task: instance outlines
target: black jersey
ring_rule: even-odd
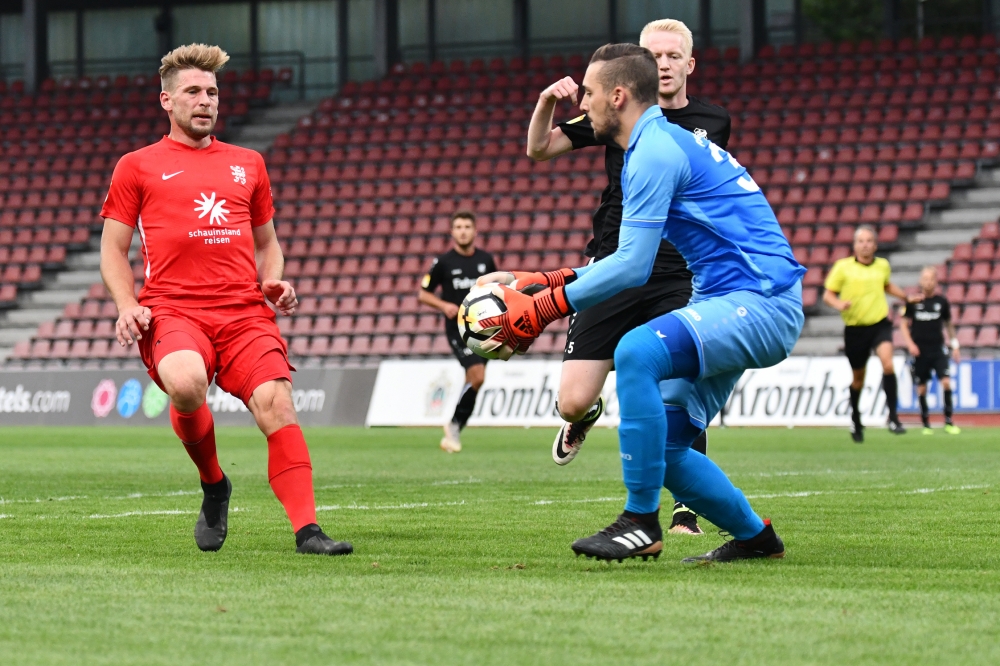
[[[425,290],[433,292],[438,286],[442,287],[441,299],[459,306],[481,275],[497,271],[495,262],[491,254],[477,248],[471,256],[460,255],[454,248],[434,259],[429,270],[422,280],[421,287]]]
[[[950,304],[944,296],[935,295],[920,302],[907,304],[904,316],[909,320],[911,337],[916,345],[922,350],[935,350],[940,351],[944,343],[942,327],[951,320]]]
[[[596,259],[601,259],[612,254],[617,250],[622,214],[622,201],[621,176],[624,160],[624,152],[617,144],[601,142],[596,139],[589,119],[585,115],[557,125],[572,143],[574,149],[601,145],[605,146],[605,165],[608,183],[601,196],[601,203],[593,217],[594,236],[586,248],[585,254]],[[723,148],[727,146],[731,129],[730,116],[724,108],[688,96],[688,105],[680,109],[661,109],[668,120],[698,135],[703,136]],[[692,276],[683,258],[669,242],[662,240],[653,268],[653,275],[680,277],[690,280]]]

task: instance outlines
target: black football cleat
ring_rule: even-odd
[[[204,495],[200,513],[196,522],[194,533],[196,543],[201,551],[212,552],[220,550],[226,540],[228,528],[228,515],[229,501],[232,490],[232,483],[225,474],[223,479],[215,484],[208,484],[201,482]]]
[[[560,429],[553,443],[552,454],[554,462],[561,466],[568,464],[576,457],[589,431],[604,412],[605,404],[603,397],[599,397],[597,401],[580,421],[573,423],[564,423]]]
[[[614,523],[592,536],[576,540],[571,547],[575,554],[606,561],[616,560],[621,563],[624,559],[640,557],[645,561],[650,557],[658,558],[662,550],[662,531],[655,513],[652,524],[641,524],[622,513]]]
[[[729,540],[721,546],[703,555],[682,559],[682,563],[697,564],[716,562],[729,562],[739,560],[767,558],[777,559],[785,556],[785,550],[782,540],[777,536],[769,519],[764,519],[765,527],[763,531],[753,538],[746,540]]]
[[[904,427],[898,419],[894,420],[890,419],[887,422],[887,427],[890,433],[897,435],[901,435],[906,433],[906,429]]]
[[[335,541],[325,534],[319,526],[314,523],[301,528],[296,534],[296,552],[303,554],[332,555],[347,555],[353,552],[352,543]]]
[[[671,524],[667,531],[672,534],[697,535],[702,535],[704,534],[697,522],[697,515],[691,509],[677,501],[674,506]]]
[[[864,428],[862,424],[858,421],[852,421],[851,432],[851,437],[854,442],[859,444],[864,442]]]

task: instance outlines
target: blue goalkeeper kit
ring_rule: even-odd
[[[654,105],[643,114],[632,130],[622,173],[623,217],[618,251],[613,256],[576,270],[579,277],[564,290],[571,305],[580,311],[625,289],[646,283],[662,237],[677,247],[693,274],[693,296],[688,306],[657,318],[629,332],[617,346],[615,361],[621,416],[619,433],[625,483],[629,493],[626,510],[646,514],[658,508],[661,487],[667,487],[675,498],[740,539],[749,539],[765,528],[744,497],[712,461],[689,448],[695,437],[719,411],[744,370],[772,366],[787,357],[799,336],[804,320],[801,301],[801,279],[805,270],[796,260],[766,199],[744,167],[719,146],[671,124]]]

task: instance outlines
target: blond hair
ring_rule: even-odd
[[[194,69],[215,73],[223,67],[230,58],[228,54],[218,46],[197,43],[178,47],[162,57],[159,71],[162,89],[166,91],[173,89],[176,76],[181,70]]]
[[[864,224],[857,227],[854,233],[853,238],[856,242],[859,236],[863,232],[867,232],[873,236],[873,240],[877,240],[877,234],[873,226]]]
[[[644,47],[647,47],[647,36],[653,32],[671,32],[681,35],[681,40],[682,50],[687,57],[691,57],[693,50],[693,35],[690,29],[682,21],[674,19],[661,19],[647,23],[641,31],[639,39],[639,44]]]

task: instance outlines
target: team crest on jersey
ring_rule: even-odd
[[[200,213],[198,217],[200,220],[209,214],[209,225],[218,224],[221,226],[222,222],[228,221],[226,215],[231,212],[223,207],[227,199],[220,199],[217,203],[216,199],[216,195],[213,191],[210,197],[201,192],[201,200],[193,200],[197,205],[194,212]]]
[[[485,273],[486,269],[486,265],[483,263],[481,263],[477,265],[478,272],[481,273]]]
[[[246,173],[244,168],[240,166],[230,166],[231,171],[234,178],[234,182],[246,185]]]

